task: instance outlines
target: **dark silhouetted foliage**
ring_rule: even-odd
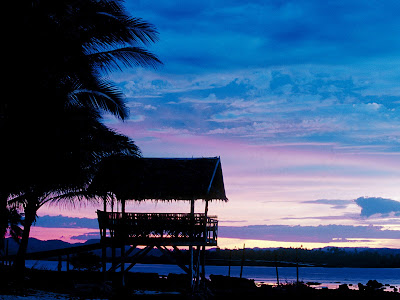
[[[246,249],[246,265],[259,265],[274,266],[276,260],[280,266],[284,266],[295,265],[297,261],[301,265],[333,267],[379,267],[396,268],[400,267],[400,251],[395,249],[367,249],[347,248],[326,247],[328,248],[316,249],[290,248],[266,249]],[[232,254],[231,263],[239,266],[242,254],[242,249],[228,250],[209,251],[206,256],[210,263],[221,264],[228,264],[230,255]]]
[[[96,271],[100,270],[101,266],[101,258],[97,255],[91,252],[82,252],[75,255],[70,258],[70,262],[74,269],[81,270],[92,271]]]
[[[8,200],[21,203],[25,213],[24,230],[15,266],[22,269],[30,230],[38,209],[49,200],[59,200],[66,195],[72,200],[71,194],[83,191],[96,170],[96,166],[101,159],[117,153],[140,156],[139,149],[127,138],[112,131],[101,123],[101,112],[108,112],[123,120],[127,118],[129,113],[122,94],[104,75],[111,71],[134,66],[154,67],[162,62],[144,47],[157,40],[158,33],[152,25],[140,19],[129,17],[120,0],[109,1],[105,0],[22,0],[5,2],[4,11],[18,12],[15,18],[9,18],[8,27],[11,34],[6,36],[7,48],[7,76],[5,84],[9,93],[0,99],[0,143],[8,147],[1,147],[0,160],[2,171],[0,186],[0,235],[4,236],[6,225],[6,208]]]

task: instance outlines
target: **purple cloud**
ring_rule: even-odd
[[[400,239],[400,231],[392,230],[383,230],[383,226],[362,226],[340,225],[299,226],[279,225],[254,225],[252,226],[235,227],[229,226],[219,226],[219,236],[226,238],[254,239],[259,240],[281,241],[290,242],[313,242],[328,243],[336,240],[355,239]]]
[[[350,213],[344,213],[343,215],[327,216],[323,216],[303,217],[286,217],[280,219],[282,220],[354,220],[359,219],[359,215],[358,214]]]
[[[100,233],[98,232],[89,232],[91,233],[86,233],[81,235],[73,236],[70,238],[73,240],[84,240],[84,241],[92,239],[100,239]]]
[[[47,228],[81,228],[98,229],[99,227],[97,219],[85,218],[68,217],[60,215],[54,216],[45,215],[38,217],[35,226]]]
[[[400,202],[395,200],[382,198],[378,197],[360,197],[355,200],[356,204],[361,207],[361,216],[366,217],[370,217],[378,214],[382,216],[389,216],[389,214],[393,214],[396,216],[400,216]]]

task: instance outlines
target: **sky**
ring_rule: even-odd
[[[148,48],[164,62],[158,69],[134,68],[112,73],[109,78],[124,92],[130,112],[130,118],[123,122],[104,113],[104,121],[109,127],[132,138],[146,157],[209,157],[220,156],[228,203],[212,202],[209,213],[218,215],[220,247],[283,247],[383,247],[400,248],[400,34],[399,1],[323,1],[315,0],[233,1],[179,1],[126,1],[126,8],[132,16],[139,17],[157,26],[160,41]],[[51,206],[42,208],[32,236],[42,238],[59,238],[72,242],[81,242],[98,236],[95,210],[102,206],[88,204],[74,208]],[[138,212],[190,212],[190,203],[148,203],[131,203],[128,209]],[[200,202],[195,209],[201,212],[204,205]]]

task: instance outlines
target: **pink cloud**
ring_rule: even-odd
[[[230,201],[226,203],[211,203],[210,212],[226,220],[240,220],[247,221],[249,225],[256,224],[282,224],[282,218],[294,216],[306,217],[311,216],[331,215],[328,207],[322,208],[312,204],[300,203],[303,201],[317,199],[355,199],[361,196],[380,197],[395,199],[398,195],[398,180],[400,173],[400,155],[365,154],[361,148],[358,153],[349,153],[348,149],[340,149],[340,145],[333,143],[283,143],[267,145],[248,144],[239,139],[231,139],[208,135],[195,135],[187,130],[179,130],[167,127],[149,131],[143,127],[124,124],[113,124],[120,132],[133,138],[146,157],[196,157],[221,156],[226,192]],[[147,202],[140,204],[131,203],[128,211],[145,212],[190,212],[188,203],[156,203]],[[74,216],[96,217],[94,207],[82,208],[83,209],[52,213]],[[315,223],[315,220],[286,219],[285,223],[290,225]],[[354,205],[334,213],[359,213],[360,209]],[[43,213],[50,214],[56,208],[44,208]],[[346,220],[348,225],[356,224],[357,220]],[[336,220],[326,220],[323,222],[331,222]]]
[[[81,240],[76,240],[71,237],[82,235],[91,232],[100,232],[94,229],[80,228],[47,228],[32,226],[30,236],[41,240],[45,240],[58,239],[67,242],[71,243],[75,243],[82,242]]]
[[[241,177],[246,176],[255,180],[259,177],[271,176],[286,179],[296,175],[298,180],[308,176],[324,176],[328,178],[354,178],[354,179],[371,177],[379,180],[400,175],[400,155],[386,155],[363,153],[361,148],[358,153],[348,153],[348,149],[342,149],[334,143],[305,143],[260,145],[248,144],[238,139],[230,139],[204,135],[195,135],[185,130],[178,130],[171,128],[162,128],[158,130],[147,131],[122,125],[118,126],[119,131],[137,140],[137,144],[142,150],[144,156],[172,157],[213,156],[221,156],[224,173],[234,177]],[[381,174],[378,179],[376,172]],[[380,173],[387,172],[386,176]],[[358,175],[353,174],[358,170]]]

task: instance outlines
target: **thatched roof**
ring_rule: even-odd
[[[121,157],[111,157],[104,160],[99,172],[88,189],[97,194],[113,193],[118,200],[134,200],[138,201],[147,200],[189,200],[196,199],[228,201],[225,192],[220,157],[206,158],[143,158]]]

